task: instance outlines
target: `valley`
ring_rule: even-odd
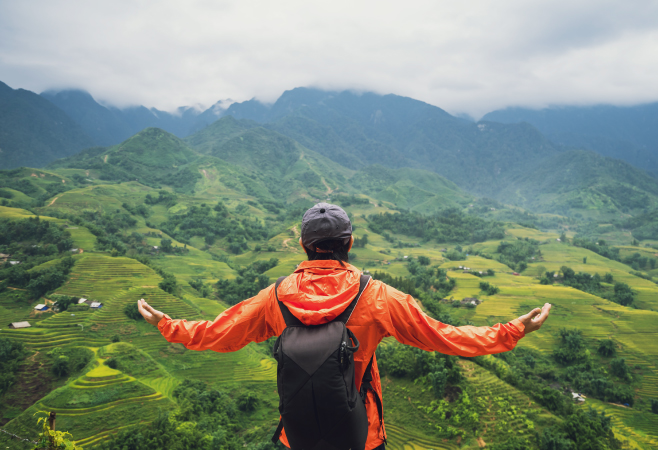
[[[554,307],[543,329],[522,339],[514,351],[495,356],[459,358],[409,350],[387,337],[378,348],[388,444],[394,449],[542,448],[550,440],[588,448],[652,449],[658,444],[658,241],[654,220],[658,196],[658,181],[636,167],[589,151],[558,148],[530,126],[492,126],[487,130],[439,111],[404,99],[361,98],[392,124],[368,123],[371,116],[348,107],[353,97],[291,91],[278,105],[256,117],[237,117],[241,107],[183,139],[158,128],[147,128],[114,145],[87,148],[38,168],[20,167],[0,171],[0,253],[4,254],[0,274],[0,349],[11,363],[0,365],[0,428],[36,440],[36,412],[56,411],[58,429],[69,431],[78,446],[104,449],[195,441],[202,448],[275,449],[268,441],[277,424],[276,363],[271,355],[272,342],[254,343],[235,353],[196,352],[168,342],[135,314],[134,305],[141,297],[173,318],[209,320],[293,270],[306,257],[298,243],[302,212],[319,201],[341,204],[351,218],[357,240],[350,254],[350,264],[415,297],[429,316],[452,325],[490,326],[511,320],[548,301]],[[30,445],[0,434],[0,445],[29,449]],[[283,113],[300,98],[307,102],[292,115]],[[601,429],[597,436],[586,434],[585,429]],[[28,321],[27,329],[7,326]],[[311,107],[307,96],[319,95]],[[331,105],[329,113],[318,101]]]

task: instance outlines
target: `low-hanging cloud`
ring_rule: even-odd
[[[97,99],[121,106],[140,104],[171,110],[179,105],[211,104],[220,99],[246,100],[254,97],[270,103],[285,90],[298,86],[362,90],[410,96],[455,112],[465,112],[477,117],[493,109],[514,105],[538,107],[554,104],[632,104],[658,100],[658,83],[654,82],[658,67],[658,1],[567,1],[479,0],[467,2],[425,1],[406,2],[376,1],[222,1],[120,0],[99,2],[38,0],[0,3],[0,80],[15,88],[20,87],[36,91],[72,87],[86,89]]]

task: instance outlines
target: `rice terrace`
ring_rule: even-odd
[[[306,255],[299,245],[301,214],[319,201],[341,205],[349,214],[356,238],[349,259],[354,266],[416,299],[427,315],[445,324],[487,326],[509,321],[547,302],[554,306],[543,329],[526,337],[510,353],[466,358],[421,351],[385,337],[376,352],[382,383],[387,445],[394,450],[457,449],[658,449],[658,182],[653,175],[626,162],[588,150],[555,144],[527,123],[470,122],[410,98],[298,88],[257,114],[246,104],[183,137],[151,126],[110,145],[88,146],[47,161],[17,164],[0,172],[0,356],[0,446],[28,450],[40,439],[37,418],[55,412],[56,430],[70,433],[65,440],[83,449],[281,449],[269,441],[280,419],[272,338],[233,353],[199,352],[166,341],[136,310],[141,298],[173,318],[209,321],[293,271]],[[389,118],[388,126],[372,120],[374,116]]]

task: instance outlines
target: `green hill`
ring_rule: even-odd
[[[52,163],[49,167],[54,168],[68,168],[92,170],[96,173],[98,178],[105,180],[123,181],[138,180],[147,185],[156,186],[163,184],[172,186],[183,191],[192,189],[195,182],[200,176],[197,172],[189,169],[187,165],[197,159],[199,155],[192,150],[180,139],[162,130],[155,128],[148,128],[118,145],[106,149],[101,147],[88,149],[76,155]]]
[[[508,186],[495,195],[497,199],[507,203],[514,203],[535,211],[565,214],[581,213],[587,216],[600,215],[609,217],[617,216],[621,213],[635,213],[655,208],[658,203],[658,181],[646,173],[622,161],[604,157],[590,151],[568,151],[541,162],[536,168],[525,173],[510,181]]]

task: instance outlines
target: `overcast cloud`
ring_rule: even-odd
[[[98,100],[121,106],[139,104],[169,110],[182,105],[210,105],[220,99],[274,101],[285,90],[300,86],[363,90],[409,96],[443,108],[453,113],[466,112],[476,117],[495,109],[516,105],[536,107],[559,104],[632,104],[658,101],[658,1],[501,0],[441,1],[294,1],[140,0],[122,1],[0,0],[0,80],[14,87],[40,92],[54,88],[83,88]]]

